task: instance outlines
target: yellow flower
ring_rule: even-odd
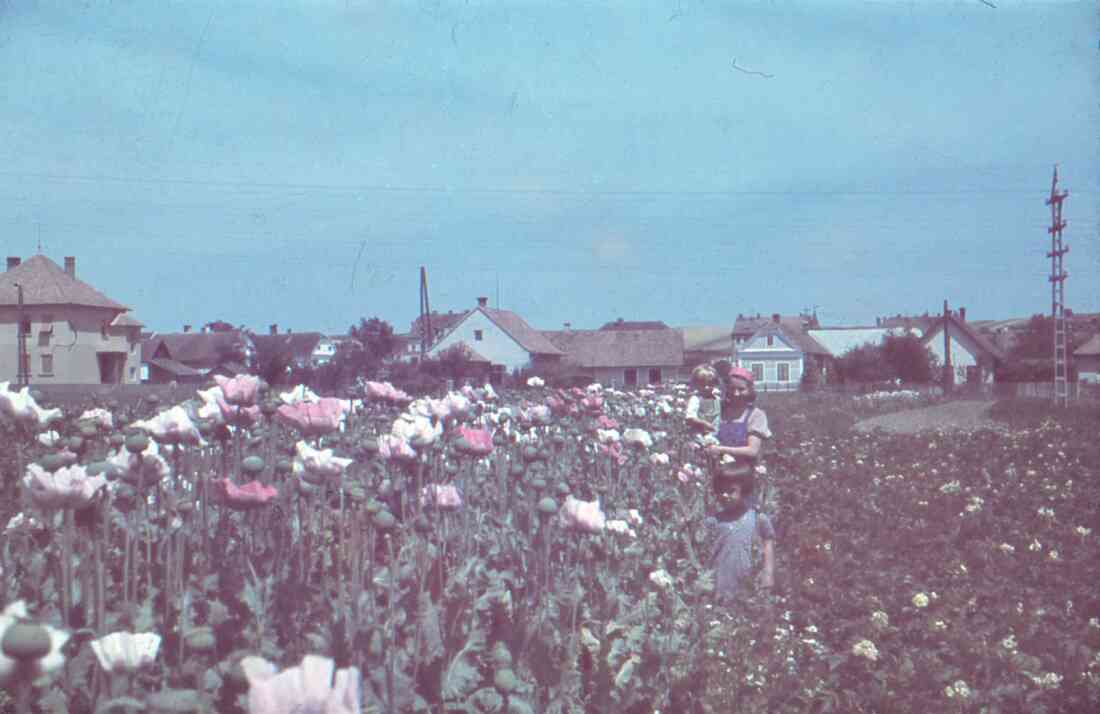
[[[927,607],[929,603],[929,599],[927,595],[923,593],[918,593],[912,597],[912,601],[913,605],[918,608],[923,608]]]
[[[852,655],[864,657],[873,662],[878,660],[879,652],[876,646],[872,641],[864,639],[854,644],[852,648]]]

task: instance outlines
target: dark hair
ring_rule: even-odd
[[[756,485],[755,474],[753,468],[748,468],[725,476],[720,472],[716,473],[712,479],[712,487],[715,495],[720,496],[724,494],[733,486],[740,486],[742,500],[745,501],[754,494]]]

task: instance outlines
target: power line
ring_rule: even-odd
[[[185,179],[169,177],[145,177],[87,174],[69,174],[34,172],[0,171],[0,176],[21,179],[34,179],[58,182],[88,182],[262,190],[327,192],[334,193],[390,193],[454,195],[538,195],[554,196],[643,198],[664,197],[792,196],[933,196],[986,194],[1009,195],[1034,195],[1035,189],[998,189],[986,188],[947,190],[882,190],[838,189],[828,190],[814,189],[752,190],[582,189],[542,188],[508,188],[495,186],[465,187],[422,185],[304,183],[206,179]]]

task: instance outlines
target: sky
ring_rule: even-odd
[[[431,308],[466,311],[482,296],[540,329],[593,328],[612,320],[661,320],[672,326],[731,325],[738,314],[815,312],[824,326],[874,324],[875,317],[966,307],[969,320],[998,319],[1050,312],[1049,192],[1055,163],[1065,191],[1066,306],[1078,312],[1100,312],[1100,14],[1094,2],[927,0],[908,2],[777,0],[570,1],[192,0],[0,0],[0,233],[7,255],[76,256],[78,276],[125,306],[149,329],[164,332],[218,320],[252,328],[343,333],[361,318],[382,317],[404,333],[420,310],[419,269],[426,267]]]

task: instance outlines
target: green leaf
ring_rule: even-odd
[[[511,694],[508,698],[507,711],[514,714],[534,714],[534,710],[531,705],[524,700]]]
[[[425,591],[419,595],[419,612],[421,635],[421,652],[425,662],[431,662],[443,656],[445,652],[440,624],[439,609],[432,601],[429,592]]]
[[[132,697],[118,697],[102,703],[95,709],[95,714],[117,714],[121,712],[131,711],[145,711],[145,703]]]
[[[458,700],[465,699],[480,684],[481,676],[474,656],[485,650],[487,638],[485,631],[479,628],[473,628],[469,634],[463,647],[450,662],[443,677],[442,686],[442,693],[445,700]]]

